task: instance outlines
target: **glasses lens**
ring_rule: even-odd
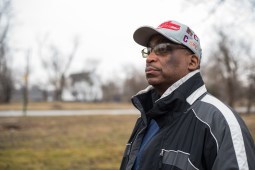
[[[143,58],[147,58],[149,54],[153,51],[156,55],[163,56],[173,52],[174,50],[179,49],[186,49],[188,48],[179,45],[175,45],[170,43],[161,43],[163,44],[159,44],[152,48],[149,47],[145,48],[141,51]]]
[[[147,57],[150,53],[151,52],[151,48],[145,48],[141,51],[143,58],[147,58]]]
[[[164,55],[168,53],[173,51],[174,47],[170,44],[166,43],[162,44],[158,44],[157,46],[155,46],[153,50],[154,50],[155,54],[160,55]]]

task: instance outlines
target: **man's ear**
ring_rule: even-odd
[[[193,71],[200,68],[200,62],[198,58],[195,54],[192,54],[190,57],[188,68],[190,71]]]

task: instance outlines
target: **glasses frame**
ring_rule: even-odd
[[[177,49],[185,49],[193,53],[191,50],[184,46],[178,44],[166,43],[162,43],[158,44],[154,47],[147,47],[141,50],[142,56],[143,58],[147,58],[150,54],[152,52],[153,52],[157,55],[159,56],[163,56],[172,52]]]

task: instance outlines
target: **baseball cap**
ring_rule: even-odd
[[[171,41],[175,43],[184,45],[185,46],[195,53],[199,58],[201,61],[202,55],[202,50],[200,45],[200,41],[197,35],[187,26],[183,24],[176,21],[170,20],[172,21],[166,21],[161,24],[156,28],[149,26],[144,26],[140,27],[134,32],[133,37],[136,43],[143,46],[147,47],[149,41],[151,37],[152,36],[156,34],[160,34],[165,37]]]

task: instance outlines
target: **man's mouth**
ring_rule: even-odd
[[[145,71],[147,73],[156,71],[160,71],[160,69],[154,66],[146,66]]]

